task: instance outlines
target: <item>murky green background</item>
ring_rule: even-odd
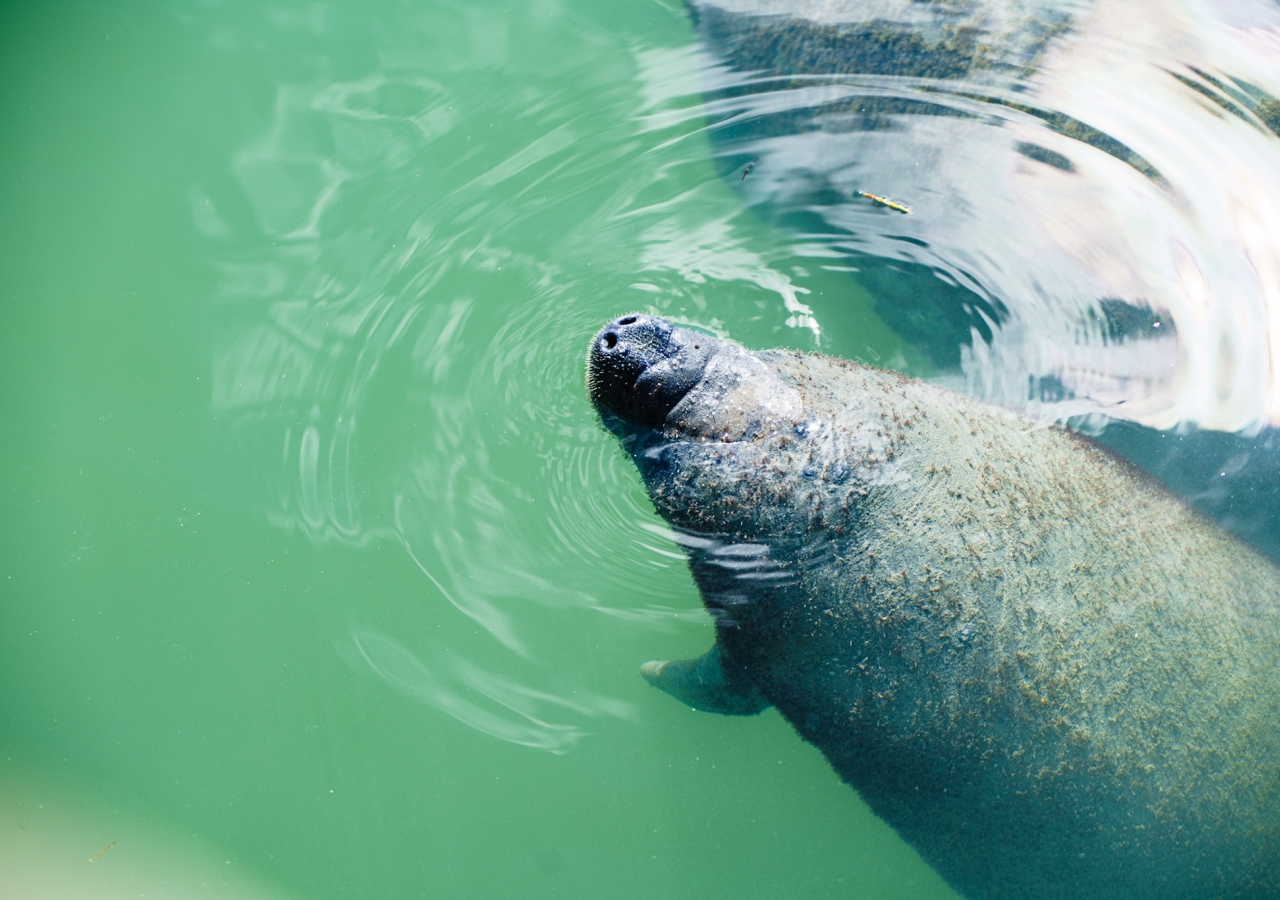
[[[636,671],[642,660],[701,652],[712,638],[688,574],[655,523],[628,463],[595,424],[580,383],[586,340],[603,321],[635,307],[663,312],[757,346],[788,345],[920,368],[876,318],[848,275],[800,258],[793,242],[752,219],[709,163],[687,21],[675,2],[422,3],[7,3],[0,7],[0,405],[0,766],[0,860],[27,896],[451,897],[942,897],[950,892],[773,713],[745,721],[695,714],[646,686]]]

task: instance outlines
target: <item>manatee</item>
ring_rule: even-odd
[[[587,363],[588,395],[638,469],[654,505],[688,555],[691,572],[715,627],[715,645],[699,659],[646,663],[642,674],[656,686],[698,710],[748,716],[773,706],[861,797],[955,889],[970,900],[1045,898],[1157,900],[1280,897],[1280,570],[1139,470],[1088,439],[916,379],[827,356],[780,350],[756,350],[635,313],[610,322],[593,340]]]

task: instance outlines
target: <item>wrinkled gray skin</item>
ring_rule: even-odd
[[[609,324],[594,341],[588,364],[588,388],[604,423],[630,453],[658,510],[688,550],[692,573],[717,627],[715,647],[700,660],[645,664],[647,679],[697,709],[749,715],[773,704],[853,788],[958,891],[968,898],[1143,898],[1280,898],[1280,573],[1262,557],[1094,443],[926,383],[833,358],[782,351],[753,351],[636,314]]]

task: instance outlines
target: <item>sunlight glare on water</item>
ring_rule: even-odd
[[[889,3],[797,7],[817,31],[877,26],[893,37],[866,39],[866,58],[830,59],[819,46],[787,45],[776,59],[764,54],[796,19],[755,18],[763,5],[750,0],[698,3],[713,99],[707,104],[723,170],[743,171],[742,190],[766,217],[800,229],[831,257],[842,259],[877,296],[877,311],[925,353],[937,376],[977,395],[1054,420],[1090,414],[1112,416],[1163,429],[1185,422],[1229,432],[1274,423],[1280,415],[1279,351],[1280,234],[1280,77],[1275,44],[1280,12],[1265,4],[1214,5],[1166,0],[1113,4],[988,4],[974,10]],[[876,57],[876,42],[942,34],[965,24],[990,43]],[[867,193],[900,201],[907,215],[865,198]],[[916,277],[904,278],[895,266],[909,266]]]

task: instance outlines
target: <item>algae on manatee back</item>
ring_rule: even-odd
[[[1147,477],[1089,440],[913,379],[828,357],[781,351],[753,351],[635,314],[608,325],[593,345],[587,369],[592,401],[638,467],[657,510],[674,528],[716,628],[716,647],[699,661],[646,665],[646,678],[699,709],[751,714],[771,702],[869,804],[959,891],[969,898],[1257,898],[1280,896],[1280,613],[1280,571]]]

